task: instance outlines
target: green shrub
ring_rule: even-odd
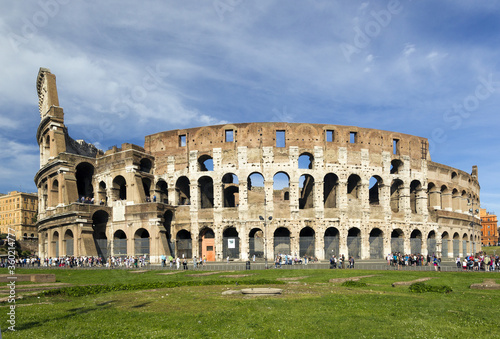
[[[348,281],[343,282],[341,286],[348,287],[366,287],[367,285],[366,283],[357,281],[348,280]]]
[[[448,286],[444,285],[427,285],[422,282],[417,282],[410,285],[409,290],[410,292],[415,293],[435,292],[436,293],[448,293],[452,292],[452,288]]]

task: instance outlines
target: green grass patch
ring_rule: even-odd
[[[356,281],[349,280],[342,283],[341,286],[348,287],[365,287],[368,285],[364,282]]]
[[[413,293],[424,293],[428,292],[443,293],[448,293],[452,292],[452,288],[448,286],[444,285],[428,285],[422,282],[417,282],[412,284],[411,284],[409,288],[409,291]]]

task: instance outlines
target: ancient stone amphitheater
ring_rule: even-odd
[[[48,69],[40,69],[37,82],[41,120],[37,135],[40,151],[41,167],[35,178],[39,194],[39,226],[40,252],[41,257],[72,256],[147,256],[151,262],[158,262],[162,255],[187,258],[200,257],[209,261],[228,260],[246,260],[252,257],[273,259],[278,254],[314,257],[323,260],[339,254],[365,259],[383,258],[390,252],[434,254],[445,258],[479,251],[481,242],[479,219],[474,214],[479,205],[479,186],[476,166],[469,173],[430,161],[427,139],[399,133],[349,126],[300,123],[254,123],[230,124],[168,131],[146,136],[144,147],[126,143],[103,152],[84,142],[71,139],[64,124],[64,112],[59,106],[55,77]]]

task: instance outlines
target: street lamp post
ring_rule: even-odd
[[[266,201],[264,201],[264,216],[259,216],[259,218],[262,222],[263,220],[264,231],[263,229],[264,235],[264,251],[265,265],[265,269],[268,269],[267,250],[267,227],[266,229],[267,224],[267,220],[271,221],[272,220],[272,216],[267,217]]]

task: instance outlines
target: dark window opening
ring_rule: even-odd
[[[186,146],[186,135],[180,135],[179,138],[179,146],[182,147]]]
[[[399,154],[399,140],[397,139],[393,139],[393,154]]]
[[[350,143],[356,143],[357,141],[357,133],[355,132],[350,132]]]

